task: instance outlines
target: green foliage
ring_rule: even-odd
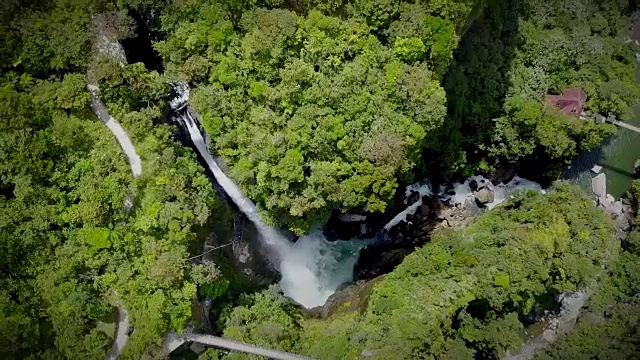
[[[630,25],[627,16],[628,6],[626,2],[612,1],[583,3],[579,1],[564,2],[549,0],[545,1],[490,1],[481,19],[475,21],[464,38],[446,82],[451,126],[461,131],[460,145],[466,152],[471,164],[479,169],[481,163],[498,165],[524,161],[545,164],[552,169],[558,169],[579,152],[594,148],[614,131],[609,125],[596,125],[589,120],[578,121],[545,111],[541,114],[533,114],[534,103],[542,104],[546,94],[558,94],[568,87],[580,87],[589,95],[585,110],[606,115],[611,113],[622,119],[631,117],[630,107],[637,101],[640,88],[635,82],[636,63],[630,44],[626,41]]]
[[[0,253],[0,328],[2,358],[42,358],[103,359],[113,341],[95,327],[98,321],[104,321],[115,306],[123,306],[128,310],[134,330],[123,356],[137,358],[151,350],[170,329],[183,330],[191,316],[191,306],[199,287],[208,288],[206,295],[222,295],[228,287],[214,264],[199,266],[188,263],[187,249],[194,237],[194,228],[206,223],[215,202],[213,190],[192,152],[179,145],[173,138],[173,129],[160,121],[170,89],[158,73],[146,71],[140,63],[121,68],[105,58],[90,61],[92,33],[88,24],[95,11],[104,11],[103,4],[79,0],[26,5],[18,7],[12,1],[1,5],[21,15],[10,21],[3,18],[1,30],[3,39],[11,39],[13,47],[1,56],[0,95]],[[88,66],[91,80],[100,82],[103,100],[109,104],[111,114],[123,123],[143,160],[143,175],[134,181],[121,150],[110,132],[90,111],[90,98],[84,73]],[[134,201],[129,211],[124,205],[127,198]]]
[[[459,37],[456,31],[456,22],[458,26],[463,19],[448,18],[443,15],[438,13],[431,15],[428,4],[414,3],[416,4],[403,3],[400,8],[400,13],[398,19],[392,22],[386,32],[391,41],[397,41],[398,38],[416,38],[421,40],[425,46],[429,60],[438,75],[442,75],[446,72],[453,56],[453,51],[457,48]]]
[[[415,38],[397,38],[395,42],[394,49],[395,53],[403,60],[407,62],[411,62],[419,60],[424,56],[425,46],[421,39]]]
[[[96,7],[94,0],[76,0],[74,1],[60,1],[30,4],[10,1],[3,5],[3,13],[10,14],[21,14],[13,20],[3,19],[3,37],[9,41],[0,68],[4,71],[15,67],[20,71],[40,77],[45,77],[50,74],[63,74],[67,72],[85,68],[91,51],[91,33],[87,30]]]
[[[402,358],[411,358],[427,352],[436,356],[447,349],[452,317],[462,308],[473,314],[474,320],[464,315],[462,321],[466,324],[460,335],[484,351],[497,355],[519,343],[517,338],[504,336],[501,331],[507,328],[514,329],[513,313],[528,313],[537,296],[550,292],[574,291],[585,286],[600,273],[600,266],[608,266],[615,257],[617,245],[611,222],[605,215],[595,208],[580,190],[558,183],[558,189],[547,195],[526,194],[512,204],[497,209],[483,216],[475,223],[461,232],[441,234],[433,238],[432,242],[406,258],[403,263],[376,286],[371,297],[367,321],[376,324],[385,324],[385,329],[369,341],[368,345],[385,354],[394,353]],[[426,344],[412,339],[428,339]],[[399,289],[415,289],[409,292]],[[482,315],[477,314],[479,307]]]
[[[445,113],[445,94],[431,66],[436,66],[442,74],[457,42],[455,30],[448,18],[437,18],[447,6],[424,10],[424,22],[430,26],[425,34],[399,34],[388,47],[384,37],[376,38],[367,24],[382,29],[394,20],[400,28],[406,19],[395,20],[399,8],[397,3],[363,1],[354,3],[355,12],[368,19],[366,24],[357,17],[345,19],[327,16],[312,9],[305,17],[287,10],[254,8],[243,12],[238,24],[240,31],[234,31],[228,18],[210,16],[208,7],[194,7],[193,21],[179,22],[169,38],[157,44],[174,78],[199,84],[193,91],[192,102],[202,116],[204,127],[213,138],[215,148],[230,164],[233,175],[250,197],[265,209],[272,222],[287,225],[296,232],[304,232],[311,223],[323,219],[330,209],[358,208],[372,212],[384,210],[390,201],[399,181],[410,181],[412,169],[421,162],[420,155],[429,133],[441,126]],[[211,43],[212,37],[222,42]]]
[[[504,103],[505,116],[495,119],[495,128],[489,153],[494,157],[509,162],[515,162],[532,157],[535,154],[540,154],[551,161],[561,161],[570,158],[578,152],[588,150],[596,146],[606,138],[616,133],[613,125],[597,126],[592,122],[579,120],[560,112],[552,106],[544,106],[537,101],[530,100],[520,97],[511,97]]]
[[[291,314],[292,307],[285,298],[279,294],[279,289],[275,286],[271,286],[268,290],[249,296],[244,301],[248,304],[235,307],[226,320],[224,336],[239,341],[247,342],[259,346],[267,346],[282,350],[291,350],[296,343],[299,326]]]
[[[368,24],[374,29],[381,27],[388,24],[392,18],[394,18],[398,12],[399,1],[395,0],[354,0],[354,6],[356,14],[365,18]]]
[[[637,295],[640,291],[640,238],[636,222],[624,245],[625,250],[610,269],[609,276],[601,281],[599,287],[591,297],[588,308],[579,319],[577,326],[570,332],[559,339],[554,346],[543,353],[537,355],[537,359],[600,358],[615,359],[621,359],[632,358],[638,354],[640,339],[640,306]],[[635,185],[637,191],[638,180]]]
[[[327,320],[307,319],[303,321],[281,301],[271,297],[268,304],[277,304],[277,309],[266,305],[235,308],[225,330],[246,341],[276,346],[322,359],[356,359],[363,353],[378,359],[448,358],[455,359],[470,359],[481,354],[493,358],[503,357],[507,349],[517,349],[523,340],[517,335],[522,326],[517,315],[530,313],[540,296],[575,291],[587,287],[607,269],[613,268],[619,248],[611,219],[594,206],[589,198],[579,189],[559,182],[557,189],[547,194],[523,193],[507,204],[481,216],[477,221],[464,230],[442,232],[434,235],[432,241],[408,256],[397,268],[374,285],[366,309],[362,315],[355,313],[335,314]],[[300,332],[272,331],[287,337],[270,340],[251,331],[265,326],[293,328],[296,323],[300,323]]]

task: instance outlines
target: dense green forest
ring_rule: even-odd
[[[187,2],[180,13],[171,6],[171,15],[163,18],[162,26],[170,35],[155,45],[165,61],[168,77],[195,85],[193,103],[203,117],[203,126],[216,141],[216,150],[231,164],[234,177],[254,200],[263,206],[273,222],[287,225],[294,231],[301,232],[336,208],[346,210],[384,211],[400,183],[410,182],[415,174],[432,175],[488,173],[500,166],[528,162],[545,164],[540,168],[553,174],[581,151],[592,149],[615,131],[612,126],[577,120],[543,104],[544,96],[571,86],[582,86],[589,96],[588,109],[626,119],[639,90],[634,81],[635,55],[626,41],[630,25],[629,18],[620,15],[630,10],[616,2],[590,3],[553,1],[466,1],[401,3],[371,0],[342,4],[338,7],[280,9],[250,8],[240,14],[236,7],[229,7],[226,15],[215,2]]]
[[[366,302],[360,305],[359,312],[339,312],[328,320],[300,319],[272,289],[248,297],[245,304],[235,308],[228,317],[224,334],[231,338],[298,352],[322,359],[357,359],[363,351],[376,358],[407,358],[470,359],[477,355],[497,359],[521,344],[519,314],[526,314],[545,297],[564,292],[570,292],[590,286],[618,260],[619,244],[608,216],[596,209],[579,189],[560,184],[557,190],[547,195],[532,193],[522,194],[511,203],[483,216],[465,230],[445,232],[433,237],[430,243],[408,256],[394,271],[375,283]],[[638,284],[634,273],[616,275],[613,281],[625,281],[628,288],[618,290],[633,293]],[[623,258],[620,263],[624,266],[635,262]],[[348,309],[352,304],[343,304]]]
[[[320,358],[499,358],[523,344],[521,318],[558,294],[588,289],[592,294],[587,310],[595,321],[583,321],[538,358],[624,358],[638,353],[640,322],[640,217],[624,243],[616,237],[613,222],[580,189],[559,182],[549,194],[526,193],[475,220],[467,229],[439,232],[388,275],[366,284],[366,297],[357,304],[346,303],[328,319],[315,318],[283,296],[277,286],[239,295],[230,290],[241,275],[220,270],[221,264],[189,261],[197,235],[213,222],[230,221],[193,151],[179,141],[179,130],[165,119],[174,83],[189,83],[193,107],[199,112],[215,152],[226,160],[230,174],[270,221],[300,234],[326,220],[332,211],[385,212],[402,186],[426,177],[438,180],[490,173],[501,168],[525,168],[546,180],[555,179],[571,158],[596,147],[617,131],[611,125],[573,118],[544,103],[544,97],[577,85],[588,94],[587,111],[629,120],[640,91],[635,79],[637,45],[627,42],[635,4],[624,1],[498,0],[324,0],[75,0],[33,1],[5,0],[0,7],[0,358],[103,359],[114,340],[99,328],[117,305],[127,309],[134,329],[122,355],[126,358],[158,358],[163,335],[171,330],[184,331],[192,319],[192,303],[205,297],[214,300],[219,336]],[[161,64],[121,64],[96,49],[103,30],[121,43],[135,36],[134,16],[146,17]],[[135,179],[117,142],[92,111],[88,83],[98,84],[110,114],[123,125],[142,159],[143,174]],[[200,357],[210,359],[242,357],[210,349]],[[637,210],[640,184],[634,183],[631,198]]]

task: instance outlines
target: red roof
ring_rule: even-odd
[[[578,87],[574,88],[565,89],[561,95],[550,95],[546,96],[546,102],[555,105],[563,113],[577,117],[583,112],[584,106],[586,102],[587,96],[583,89]]]

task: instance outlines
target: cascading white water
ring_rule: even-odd
[[[254,203],[243,194],[239,188],[218,166],[209,152],[208,148],[197,124],[187,110],[182,117],[193,143],[220,185],[231,199],[255,226],[259,234],[260,241],[267,245],[277,258],[271,260],[278,264],[282,278],[280,283],[284,294],[304,306],[309,308],[323,305],[341,284],[352,280],[353,268],[360,250],[364,245],[364,241],[330,242],[325,239],[321,231],[317,230],[300,238],[296,243],[292,243],[275,228],[264,223]]]
[[[469,178],[464,183],[457,183],[453,185],[454,194],[450,196],[445,194],[444,187],[438,196],[444,200],[449,200],[451,205],[463,205],[468,201],[474,201],[474,192],[470,186],[470,182],[474,180],[481,186],[485,186],[494,193],[494,201],[485,205],[487,209],[492,209],[507,200],[510,195],[517,191],[525,191],[532,190],[541,192],[545,192],[538,183],[516,176],[509,182],[505,184],[492,185],[491,181],[481,176],[474,176]]]

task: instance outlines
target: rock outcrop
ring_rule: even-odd
[[[265,286],[276,282],[279,276],[273,265],[268,262],[269,256],[264,256],[270,249],[265,249],[261,244],[257,237],[259,236],[251,222],[245,220],[245,216],[240,213],[236,213],[234,217],[234,233],[232,243],[234,266],[239,273],[243,274],[248,281],[253,284],[259,286]]]
[[[605,198],[606,196],[606,176],[604,173],[600,173],[592,179],[592,190],[595,195],[599,198]]]
[[[596,197],[596,204],[603,210],[612,216],[615,222],[617,235],[620,239],[625,240],[633,222],[634,215],[634,211],[629,200],[624,198],[617,201],[611,194],[607,194],[606,183],[606,176],[604,173],[600,173],[592,179],[592,191]]]
[[[325,319],[335,314],[342,312],[349,312],[358,311],[362,313],[366,310],[370,294],[373,287],[382,277],[377,277],[367,281],[361,280],[337,290],[326,302],[323,306],[307,310],[311,315]]]
[[[473,201],[468,201],[462,206],[449,207],[435,196],[422,196],[421,204],[413,214],[407,214],[405,221],[400,221],[388,230],[384,230],[377,235],[378,241],[362,249],[359,257],[354,268],[354,280],[367,280],[375,278],[390,272],[409,254],[417,247],[429,241],[432,233],[438,230],[448,228],[460,229],[464,227],[479,214],[480,210]]]

